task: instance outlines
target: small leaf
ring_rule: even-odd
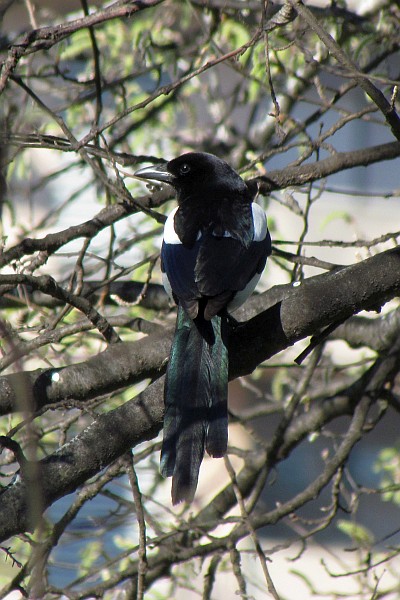
[[[348,224],[351,224],[353,220],[352,216],[347,212],[345,211],[332,211],[326,218],[321,221],[320,228],[321,230],[325,229],[328,225],[334,221],[339,220],[341,220]]]
[[[372,533],[364,526],[357,523],[352,522],[348,521],[342,519],[337,522],[337,528],[343,533],[349,537],[358,545],[364,548],[370,548],[374,541],[374,537]]]

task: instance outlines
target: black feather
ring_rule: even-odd
[[[199,471],[205,448],[211,456],[224,456],[227,446],[227,404],[228,358],[226,339],[226,317],[216,316],[210,321],[206,321],[201,315],[192,321],[181,305],[178,309],[177,325],[166,376],[165,394],[164,436],[161,457],[161,472],[164,477],[173,476],[172,495],[173,505],[184,500],[192,502],[197,485]]]

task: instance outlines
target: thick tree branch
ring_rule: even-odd
[[[0,378],[0,415],[28,409],[24,397],[30,397],[30,407],[37,411],[47,405],[72,400],[82,402],[122,389],[145,379],[159,377],[164,371],[171,341],[173,326],[163,329],[162,334],[153,334],[134,342],[128,342],[112,345],[102,352],[86,361],[62,368],[43,369],[27,372],[11,374]]]
[[[230,348],[230,360],[236,376],[252,372],[260,362],[307,336],[312,335],[332,323],[341,321],[362,310],[379,310],[386,301],[400,294],[400,246],[354,265],[307,279],[289,293],[285,292],[285,298],[267,311],[262,312],[234,332],[231,337]],[[254,298],[254,302],[262,306],[262,296]],[[247,352],[240,352],[243,347],[249,348]]]
[[[294,512],[318,496],[331,479],[334,474],[347,459],[352,448],[360,440],[372,401],[371,396],[365,395],[360,401],[354,412],[352,422],[347,433],[333,457],[328,461],[322,473],[317,477],[303,490],[294,497],[270,511],[248,517],[248,523],[240,524],[226,537],[222,538],[218,537],[206,545],[203,541],[197,544],[192,535],[189,543],[185,544],[180,530],[171,538],[170,543],[165,546],[159,554],[149,560],[149,568],[151,574],[151,569],[164,563],[166,569],[168,565],[188,560],[192,557],[207,556],[218,551],[226,551],[227,545],[233,541],[237,542],[248,536],[250,523],[254,530],[269,525],[273,525],[286,516]],[[190,521],[190,531],[201,531],[202,521],[207,529],[211,530],[219,524],[221,515],[226,513],[230,506],[234,506],[236,502],[232,484],[220,493],[220,498],[212,502],[202,514],[200,519],[195,518]],[[227,503],[223,509],[219,501],[223,495],[227,500],[227,494],[231,495],[232,502]],[[128,569],[127,576],[133,576],[137,571],[138,566],[136,562]],[[245,496],[247,490],[243,490]]]
[[[328,324],[332,320],[379,305],[400,292],[400,249],[396,248],[334,273],[329,273],[315,277],[294,288],[281,302],[242,325],[233,333],[230,347],[231,365],[231,375],[236,376],[253,369],[257,363],[281,349]],[[48,506],[61,496],[71,491],[138,442],[154,437],[161,427],[163,414],[162,391],[163,377],[137,398],[110,412],[101,416],[85,430],[51,456],[39,462],[43,486],[43,507]],[[0,540],[34,526],[29,521],[28,492],[23,481],[19,481],[2,492],[0,519]],[[84,380],[78,377],[64,388],[73,394],[78,391]],[[49,370],[47,376],[48,385],[43,385],[42,391],[44,396],[60,382],[52,382]],[[98,376],[102,376],[107,363],[103,354],[100,372],[96,366],[97,356],[93,360],[93,367]],[[340,409],[346,415],[355,396],[350,394]],[[110,376],[117,363],[108,354],[109,372]],[[154,350],[160,360],[165,356],[165,346],[161,353],[156,346]],[[124,344],[119,344],[106,351],[111,353],[122,348]],[[398,366],[392,353],[391,364],[394,373]],[[68,372],[67,368],[59,371],[61,382]],[[332,418],[332,411],[326,411],[321,420]],[[243,359],[248,353],[251,357],[243,368]],[[296,439],[303,434],[296,431],[293,435]],[[305,419],[311,419],[315,415],[310,413]]]
[[[161,284],[150,283],[146,284],[142,282],[125,280],[106,283],[102,281],[92,280],[83,283],[80,295],[91,300],[94,305],[100,298],[103,304],[111,305],[122,304],[134,304],[157,311],[162,310],[167,310],[171,302]],[[65,305],[65,302],[53,296],[46,294],[27,285],[23,284],[23,294],[20,287],[12,289],[6,294],[0,296],[0,308],[20,308],[28,304],[42,307],[53,308]]]
[[[303,281],[300,286],[279,286],[264,294],[254,296],[238,314],[240,318],[248,318],[255,312],[260,313],[231,331],[230,338],[230,376],[233,378],[250,373],[263,361],[307,336],[315,334],[331,323],[344,319],[362,310],[377,310],[388,300],[400,294],[400,248],[395,248],[353,265]],[[137,342],[117,344],[85,362],[59,369],[48,369],[0,377],[0,414],[22,409],[18,393],[23,389],[32,390],[33,404],[36,408],[73,398],[83,400],[106,394],[131,385],[141,379],[157,376],[163,371],[168,353],[172,332],[172,327],[161,334],[157,332]],[[266,300],[270,307],[266,310]]]
[[[329,339],[341,339],[346,341],[351,347],[355,348],[368,347],[378,352],[386,351],[393,343],[400,333],[400,308],[398,308],[378,319],[372,319],[365,317],[358,316],[347,320],[344,324],[339,326],[329,337]]]
[[[132,447],[157,435],[162,423],[163,409],[161,401],[163,378],[152,385],[138,398],[112,411],[97,418],[95,422],[52,455],[40,461],[38,465],[41,480],[42,502],[43,507],[48,507],[58,498],[71,492]],[[30,489],[29,482],[18,479],[0,494],[0,539],[4,540],[15,533],[30,530],[36,525],[29,521],[32,513],[29,509],[29,499]]]
[[[282,460],[294,445],[308,433],[321,427],[337,416],[345,415],[353,415],[350,425],[338,449],[327,462],[322,472],[302,491],[274,509],[249,516],[248,521],[254,529],[274,524],[279,520],[315,499],[329,482],[340,467],[347,459],[352,448],[360,440],[364,433],[370,407],[379,397],[383,388],[398,372],[400,364],[400,339],[399,337],[390,352],[379,360],[369,370],[355,385],[350,387],[347,395],[342,398],[342,405],[337,404],[331,409],[331,399],[326,399],[325,412],[317,402],[304,413],[301,425],[298,428],[298,416],[287,429],[279,454],[278,460]],[[233,485],[228,485],[215,499],[187,523],[187,530],[178,529],[159,553],[150,559],[148,576],[151,580],[153,570],[163,564],[167,571],[171,563],[187,560],[192,556],[205,556],[227,548],[227,538],[219,538],[205,545],[202,540],[198,546],[203,526],[208,532],[219,524],[221,515],[226,514],[236,503]],[[248,456],[245,465],[237,477],[237,483],[243,496],[247,495],[252,488],[259,473],[265,466],[265,458],[260,452]],[[229,533],[229,541],[238,541],[248,534],[248,527],[245,523],[239,525]],[[137,575],[138,562],[136,561],[127,569],[126,576]]]
[[[260,176],[254,179],[260,182],[260,193],[267,194],[274,190],[281,189],[290,186],[300,186],[310,182],[315,181],[344,170],[360,166],[365,166],[386,160],[391,160],[400,156],[400,142],[389,143],[353,151],[347,152],[340,152],[320,161],[305,164],[298,166],[289,166],[282,170],[275,170],[271,171],[265,176]]]

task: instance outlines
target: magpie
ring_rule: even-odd
[[[140,169],[134,173],[136,177],[170,184],[175,189],[178,205],[166,219],[161,254],[161,267],[164,287],[178,307],[176,328],[167,369],[164,392],[165,412],[160,471],[164,477],[172,476],[172,503],[191,502],[195,495],[200,467],[205,451],[212,457],[222,457],[227,451],[228,431],[227,394],[228,386],[228,345],[229,314],[243,303],[254,290],[271,252],[271,243],[265,212],[253,201],[257,190],[245,181],[223,160],[209,153],[189,152],[165,163]]]

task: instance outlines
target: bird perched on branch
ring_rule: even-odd
[[[177,324],[167,370],[164,395],[165,407],[163,443],[161,455],[161,472],[164,477],[172,476],[172,502],[192,501],[196,490],[200,466],[205,452],[214,457],[221,457],[226,453],[228,436],[227,392],[228,384],[228,312],[237,309],[253,291],[260,277],[272,248],[265,214],[261,207],[253,202],[256,190],[250,186],[224,161],[211,154],[190,152],[163,164],[143,168],[135,173],[136,177],[170,184],[176,191],[178,205],[169,216],[165,224],[161,256],[161,265],[165,290],[178,306]]]

